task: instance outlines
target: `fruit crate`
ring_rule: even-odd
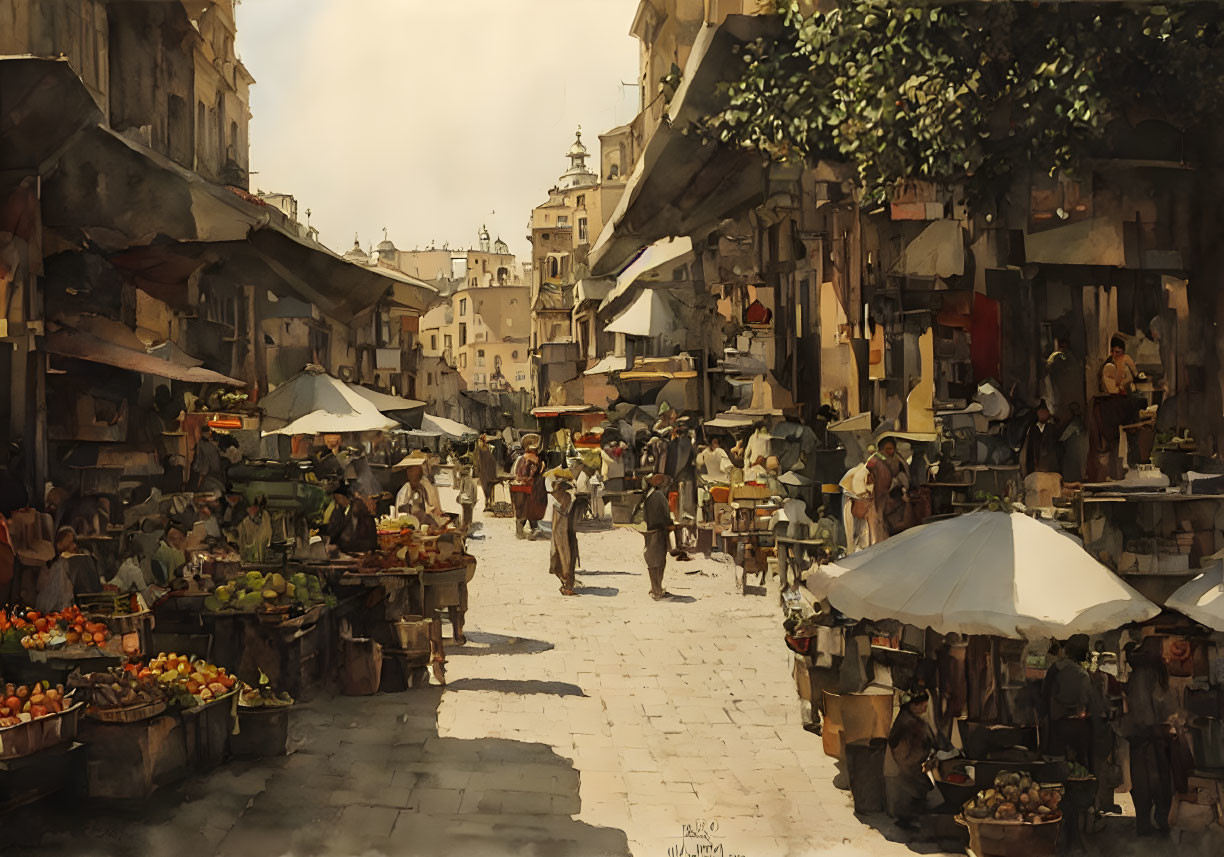
[[[9,760],[28,756],[54,746],[72,742],[77,736],[81,714],[84,709],[84,702],[78,702],[63,711],[13,726],[0,728],[0,760]]]
[[[235,720],[238,691],[235,689],[208,702],[183,711],[181,715],[185,733],[188,764],[196,770],[207,770],[218,766],[224,762]]]

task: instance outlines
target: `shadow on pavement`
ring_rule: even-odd
[[[673,593],[668,598],[664,599],[664,602],[669,603],[694,603],[698,600],[695,597],[686,595],[678,595]]]
[[[618,595],[620,590],[615,587],[606,587],[581,585],[577,590],[579,595],[590,595],[602,597],[612,597]]]
[[[522,680],[490,679],[486,678],[468,678],[447,683],[447,691],[487,691],[527,695],[542,694],[560,696],[575,696],[586,697],[585,693],[581,687],[569,683],[556,681]]]
[[[630,576],[641,577],[641,573],[622,571],[578,571],[577,574],[579,578],[587,576]]]
[[[491,738],[462,739],[439,736],[436,716],[445,690],[435,686],[398,694],[322,700],[295,713],[290,737],[297,751],[288,756],[250,762],[231,762],[211,772],[164,788],[150,798],[107,807],[62,796],[5,817],[4,857],[69,854],[81,857],[249,857],[256,854],[283,857],[361,857],[559,855],[630,857],[626,835],[622,830],[593,826],[573,819],[580,811],[580,772],[546,745]]]
[[[493,654],[498,655],[537,654],[551,650],[555,647],[550,642],[528,638],[507,636],[488,632],[469,631],[466,633],[467,643],[463,646],[452,646],[448,643],[446,651],[447,658],[458,655],[480,655]]]

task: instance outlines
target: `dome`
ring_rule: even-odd
[[[380,253],[385,253],[389,252],[393,253],[397,251],[397,249],[393,243],[388,238],[386,229],[384,229],[384,240],[378,244],[376,249]]]
[[[361,248],[357,234],[355,235],[353,247],[344,254],[343,258],[348,261],[356,263],[364,264],[368,262],[368,255]]]
[[[576,156],[586,157],[590,152],[585,145],[581,142],[581,130],[576,131],[576,139],[568,151],[567,156],[572,158]]]
[[[509,255],[509,250],[508,245],[498,237],[494,244],[494,252],[500,255]]]

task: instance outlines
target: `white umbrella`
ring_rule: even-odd
[[[1168,608],[1178,611],[1197,622],[1216,631],[1224,631],[1224,565],[1218,562],[1204,569],[1204,572],[1178,589],[1165,603]]]
[[[455,439],[460,439],[464,437],[478,434],[475,430],[459,422],[438,416],[426,414],[422,418],[421,430],[435,434],[445,435]]]
[[[1016,638],[1050,637],[1064,639],[1076,633],[1094,634],[1152,618],[1161,611],[1060,531],[1019,513],[977,512],[917,527],[825,566],[815,568],[806,585],[850,618],[891,619],[942,633],[982,634]]]
[[[319,366],[310,366],[277,387],[258,403],[265,414],[265,422],[273,427],[263,433],[286,435],[374,431],[392,428],[398,424],[383,415],[375,404],[338,379],[329,375]]]

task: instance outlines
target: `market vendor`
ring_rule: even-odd
[[[1046,751],[1049,755],[1063,756],[1086,767],[1092,766],[1092,724],[1089,718],[1092,691],[1090,678],[1083,664],[1088,659],[1089,643],[1088,635],[1078,634],[1067,640],[1058,658],[1047,671],[1042,687],[1044,713],[1048,720]]]
[[[521,438],[525,450],[514,466],[514,482],[511,489],[515,512],[516,526],[516,539],[534,539],[538,531],[538,525],[547,510],[547,496],[543,471],[543,464],[538,454],[539,435],[529,434]]]
[[[573,485],[562,473],[554,476],[552,495],[555,502],[553,510],[551,539],[550,572],[560,580],[560,593],[565,596],[575,596],[575,573],[579,558],[576,530],[576,507],[573,496]]]
[[[458,466],[456,484],[457,496],[462,512],[462,525],[465,530],[470,529],[472,524],[474,508],[478,498],[478,490],[476,481],[473,475],[473,467],[467,463],[462,463]]]
[[[1021,450],[1021,475],[1026,477],[1032,473],[1041,472],[1057,473],[1060,469],[1059,431],[1052,419],[1052,414],[1044,399],[1038,403],[1036,410],[1036,421],[1028,428]]]
[[[147,605],[154,603],[156,599],[151,589],[152,580],[143,565],[141,552],[137,542],[133,541],[128,548],[120,565],[114,576],[105,582],[105,588],[122,593],[134,592],[139,593]]]
[[[912,485],[908,464],[898,451],[896,440],[891,437],[882,437],[879,442],[876,450],[868,459],[867,464],[872,486],[872,515],[876,518],[872,530],[882,533],[886,537],[895,535],[911,527],[916,523],[910,496]]]
[[[92,570],[92,576],[81,574],[79,565],[74,580],[74,569],[71,563],[72,559],[80,557],[75,541],[75,531],[70,527],[64,526],[56,532],[54,545],[56,553],[55,559],[39,571],[36,597],[34,605],[40,612],[48,613],[63,610],[74,603],[76,592],[100,592],[101,584],[91,558],[87,558]]]
[[[340,483],[332,491],[333,500],[335,505],[325,531],[329,544],[340,552],[351,555],[366,553],[377,549],[378,544],[377,529],[373,516],[364,502],[354,501],[352,489],[346,483]]]
[[[153,556],[153,570],[155,582],[167,585],[187,563],[184,547],[188,528],[183,522],[177,520],[169,522]]]
[[[425,516],[439,520],[443,515],[439,493],[436,487],[426,474],[425,469],[428,459],[423,453],[416,451],[395,464],[395,469],[405,471],[406,481],[396,494],[396,515],[412,515],[419,518]]]
[[[730,483],[732,464],[726,451],[722,447],[720,438],[716,436],[709,438],[708,445],[698,453],[696,461],[699,476],[705,483],[725,485]]]
[[[265,507],[265,500],[258,497],[256,501],[248,506],[246,515],[237,527],[237,537],[239,552],[244,562],[263,563],[272,541],[272,529],[270,516]]]
[[[1163,659],[1161,637],[1149,637],[1136,649],[1128,648],[1128,661],[1131,671],[1126,687],[1126,713],[1121,720],[1121,731],[1129,746],[1131,792],[1136,814],[1136,831],[1138,836],[1149,836],[1158,831],[1167,833],[1174,790],[1171,757],[1173,729],[1170,724],[1176,711],[1176,703],[1169,685],[1169,674]]]
[[[888,735],[888,749],[884,765],[886,809],[902,829],[916,830],[918,818],[925,808],[926,795],[934,788],[928,772],[932,755],[940,747],[936,735],[926,718],[930,694],[924,689],[903,696],[900,709]]]

